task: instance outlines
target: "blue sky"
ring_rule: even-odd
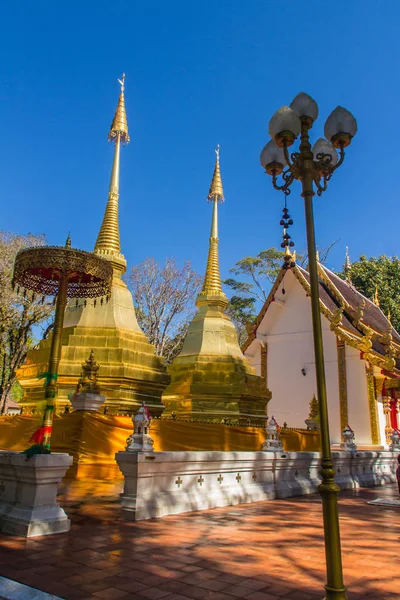
[[[93,248],[106,203],[112,155],[107,136],[118,98],[117,77],[126,72],[126,100],[132,144],[123,149],[120,198],[121,246],[130,266],[149,256],[161,261],[168,257],[191,261],[196,270],[204,272],[212,207],[205,202],[213,170],[216,144],[221,144],[221,165],[226,201],[220,210],[220,257],[223,278],[236,260],[280,243],[280,218],[284,195],[275,191],[259,164],[259,153],[268,139],[268,122],[273,112],[303,90],[316,98],[320,108],[313,139],[321,136],[326,116],[339,104],[351,110],[358,120],[359,130],[340,170],[335,174],[325,195],[315,201],[317,240],[322,249],[340,237],[330,256],[329,266],[338,270],[343,263],[346,244],[354,261],[360,255],[398,254],[397,220],[399,65],[399,29],[400,5],[397,1],[341,0],[327,5],[314,0],[279,3],[264,0],[140,2],[134,1],[37,2],[17,1],[2,5],[0,109],[3,121],[0,154],[3,175],[1,229],[23,233],[46,233],[49,243],[62,244],[70,230],[74,246],[89,250]],[[299,251],[305,248],[304,214],[298,183],[288,200],[295,223],[291,233]]]

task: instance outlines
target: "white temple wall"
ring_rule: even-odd
[[[315,365],[310,300],[290,271],[285,277],[284,282],[286,293],[282,295],[282,283],[276,294],[276,301],[271,304],[267,313],[257,332],[259,340],[268,344],[267,372],[268,386],[272,393],[272,398],[268,406],[268,414],[274,416],[281,426],[285,420],[290,427],[305,427],[305,421],[309,413],[309,403],[316,391]],[[332,439],[332,443],[341,443],[340,423],[337,355],[336,346],[336,337],[330,330],[328,320],[322,317],[323,336],[328,399],[328,406]],[[245,353],[260,375],[260,344],[256,339]],[[302,370],[306,371],[304,376]]]
[[[289,427],[305,427],[304,421],[308,417],[310,400],[316,391],[315,378],[315,366],[313,360],[312,336],[308,334],[291,334],[293,335],[270,336],[268,342],[268,387],[272,393],[272,397],[268,405],[268,415],[274,415],[279,425],[286,421]],[[306,371],[306,377],[302,373],[303,367]]]
[[[346,345],[346,370],[347,388],[348,420],[349,424],[355,433],[357,445],[372,445],[370,417],[368,399],[368,389],[365,368],[365,361],[360,359],[360,351],[356,349]]]
[[[325,361],[325,368],[327,391],[328,410],[331,442],[333,444],[340,444],[342,440],[342,436],[340,420],[340,408],[339,385],[338,368],[336,335],[329,329],[329,323],[325,317],[322,317],[323,327],[325,326],[323,333],[323,337]]]
[[[309,413],[309,403],[316,390],[315,363],[314,357],[310,298],[290,270],[280,285],[272,302],[257,329],[257,339],[253,340],[244,353],[261,376],[261,343],[267,344],[267,384],[272,394],[272,398],[268,405],[268,414],[275,417],[280,426],[286,421],[289,427],[305,427],[305,421]],[[365,361],[361,359],[359,350],[346,345],[346,369],[348,422],[355,432],[357,444],[370,446],[372,442],[367,379],[365,371]],[[336,336],[330,329],[330,322],[322,315],[322,322],[328,406],[332,444],[341,444],[339,380]],[[383,411],[382,396],[379,395],[377,405],[380,440],[379,444],[385,446],[385,416]],[[380,375],[380,369],[376,369],[375,375]],[[282,293],[283,286],[286,293]]]
[[[253,355],[247,355],[245,351],[245,355],[247,359],[248,359],[252,367],[253,366],[256,370],[256,374],[261,377],[261,343],[259,340],[255,340],[254,344],[255,346]]]

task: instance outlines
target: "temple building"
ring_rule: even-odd
[[[131,294],[122,278],[128,264],[121,253],[118,211],[121,146],[130,143],[125,105],[123,76],[118,104],[108,137],[109,141],[114,144],[114,157],[107,203],[103,220],[97,239],[94,252],[110,261],[114,272],[111,295],[107,302],[80,300],[68,306],[65,316],[58,382],[58,406],[67,404],[69,396],[75,391],[81,372],[81,366],[93,348],[96,361],[101,365],[100,385],[106,398],[109,412],[135,412],[144,400],[154,417],[162,413],[161,395],[169,380],[162,358],[155,355],[154,348],[148,341],[138,324]],[[25,364],[18,370],[18,379],[25,391],[21,403],[24,408],[32,409],[43,396],[43,380],[37,376],[47,370],[51,339],[41,341],[39,347],[29,352]]]
[[[322,322],[328,405],[332,444],[340,444],[342,432],[348,423],[354,431],[358,448],[388,446],[393,429],[400,428],[398,390],[400,391],[400,336],[380,309],[377,294],[373,301],[360,294],[351,283],[351,264],[346,251],[345,273],[348,280],[344,280],[318,262],[320,305]],[[317,393],[313,341],[309,273],[299,265],[287,250],[284,264],[255,323],[243,350],[250,362],[264,378],[273,395],[268,412],[273,415],[281,426],[285,421],[289,427],[303,427],[308,415],[310,400]]]
[[[196,300],[198,311],[190,323],[181,353],[175,359],[169,369],[171,383],[164,391],[162,401],[166,408],[164,415],[175,415],[179,418],[237,422],[261,423],[265,421],[267,404],[271,396],[264,379],[256,375],[256,370],[251,366],[239,347],[236,330],[226,311],[228,300],[222,290],[219,266],[218,243],[218,204],[224,201],[224,197],[220,170],[218,146],[216,162],[208,197],[213,206],[213,210],[207,266],[203,286]]]

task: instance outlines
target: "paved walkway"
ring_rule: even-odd
[[[125,523],[120,518],[118,503],[103,500],[90,503],[79,503],[71,494],[63,499],[73,523],[70,533],[27,540],[0,535],[0,575],[4,576],[69,600],[88,598],[110,600],[122,598],[140,600],[233,600],[241,598],[248,600],[322,600],[325,568],[320,499],[317,495],[216,509],[138,523]],[[366,501],[381,497],[397,497],[395,485],[383,488],[341,493],[340,515],[345,576],[349,600],[371,599],[380,600],[400,598],[400,575],[398,563],[400,509],[366,505]]]

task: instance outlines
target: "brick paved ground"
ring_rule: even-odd
[[[218,509],[138,523],[121,522],[118,502],[77,503],[72,493],[64,497],[64,504],[73,522],[70,533],[27,540],[0,535],[0,575],[10,578],[69,600],[88,598],[110,600],[122,598],[140,600],[232,600],[242,598],[249,600],[322,600],[325,570],[320,499],[316,495],[286,500],[271,501]],[[345,575],[349,600],[369,599],[386,600],[400,597],[400,576],[398,563],[400,509],[366,505],[366,501],[378,497],[398,495],[394,485],[383,488],[341,493],[340,514]]]

